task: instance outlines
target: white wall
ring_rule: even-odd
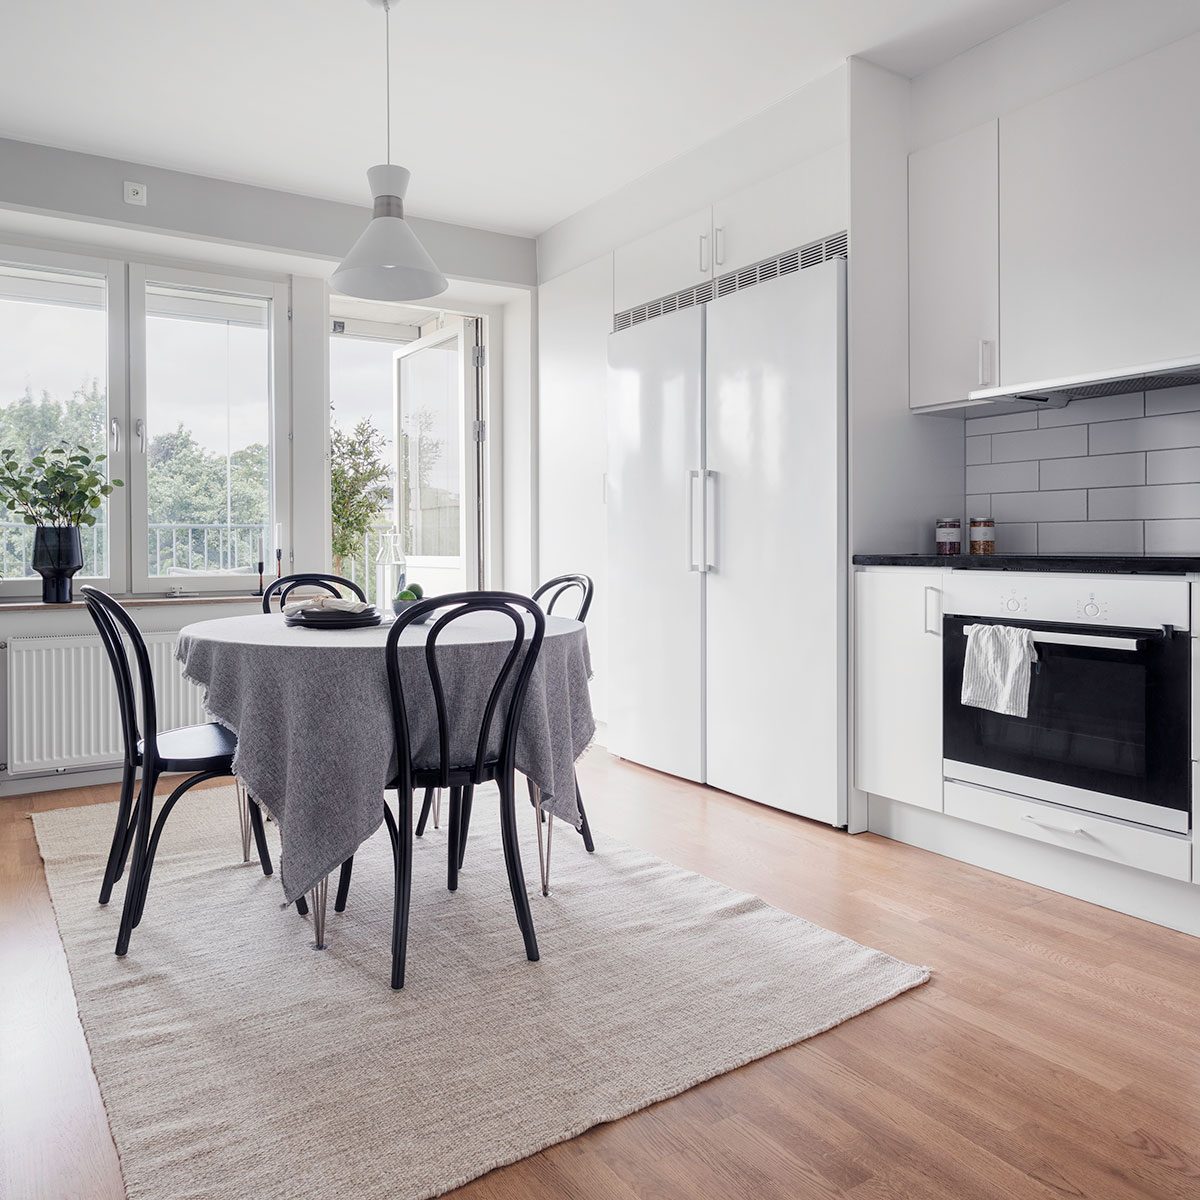
[[[670,161],[553,226],[538,237],[538,268],[541,281],[549,280],[612,249],[654,231],[698,209],[844,142],[847,128],[846,71],[843,67],[793,93],[785,100],[702,145]]]
[[[597,719],[605,720],[608,632],[607,619],[609,589],[614,586],[637,587],[637,581],[608,579],[604,475],[607,469],[606,391],[607,387],[607,341],[613,314],[613,255],[606,253],[543,284],[539,290],[539,381],[538,420],[539,472],[538,569],[541,580],[569,572],[583,572],[594,578],[596,593],[588,624],[593,669],[592,702]]]
[[[502,324],[503,343],[501,424],[497,429],[501,442],[502,570],[490,582],[506,589],[528,594],[536,585],[536,556],[537,421],[535,299],[532,291],[504,305]]]
[[[1194,0],[1072,0],[985,42],[933,69],[912,81],[911,148],[920,148],[997,117],[1200,30],[1200,5]]]

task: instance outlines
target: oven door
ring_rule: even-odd
[[[988,622],[983,618],[949,616],[943,619],[943,721],[945,776],[1176,832],[1187,832],[1190,825],[1190,639],[1187,634],[1012,621]],[[960,700],[967,638],[965,628],[978,623],[997,623],[1030,628],[1046,637],[1035,641],[1039,661],[1033,667],[1027,719],[1009,716],[963,705]]]

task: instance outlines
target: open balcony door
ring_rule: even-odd
[[[427,596],[475,589],[483,578],[483,453],[481,320],[474,318],[453,318],[442,328],[396,350],[394,360],[394,426],[397,467],[395,521],[404,538],[410,580],[420,583]]]

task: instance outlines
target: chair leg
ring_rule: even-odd
[[[458,865],[460,841],[460,830],[462,806],[462,787],[452,787],[450,791],[450,810],[447,846],[447,886],[449,891],[453,892],[457,890],[458,882]]]
[[[422,806],[416,829],[416,837],[424,836],[426,825],[433,807],[435,790],[434,788],[426,788],[424,791],[424,797]]]
[[[295,900],[295,907],[298,914],[302,917],[307,917],[309,913],[309,907],[305,896],[301,895]]]
[[[115,952],[119,958],[126,955],[141,896],[141,884],[143,867],[148,847],[156,774],[152,769],[148,771],[143,769],[141,792],[134,816],[136,827],[133,849],[133,857],[130,866]]]
[[[105,905],[109,902],[113,886],[122,873],[130,838],[130,812],[136,778],[136,766],[127,763],[124,768],[117,818],[98,903]]]
[[[523,872],[516,828],[514,785],[513,777],[510,773],[500,780],[500,817],[506,869],[518,924],[521,930],[528,959],[532,962],[538,961],[539,955]]]
[[[335,912],[339,913],[344,912],[347,903],[354,860],[353,855],[342,863],[340,870],[338,886],[335,901]]]
[[[576,799],[582,821],[580,832],[584,842],[585,848],[588,853],[594,853],[594,843],[591,832],[576,773],[575,780]]]
[[[398,795],[398,820],[394,819],[385,801],[385,818],[393,847],[395,874],[392,950],[391,988],[398,990],[404,987],[411,890],[412,858],[412,794],[410,790],[399,790]]]
[[[543,897],[549,895],[550,860],[552,847],[553,815],[545,813],[542,808],[540,790],[534,786],[535,802],[534,812],[538,843],[541,888]],[[543,825],[545,825],[545,837],[543,846]]]
[[[253,798],[248,796],[251,824],[263,874],[268,877],[274,873],[265,833],[261,810]]]
[[[473,785],[464,787],[460,820],[458,868],[461,871],[465,857],[465,853],[473,802]]]

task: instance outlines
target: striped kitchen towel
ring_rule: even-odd
[[[1032,630],[998,625],[976,624],[968,628],[961,697],[962,704],[1006,715],[1027,718],[1032,663],[1037,659]]]

